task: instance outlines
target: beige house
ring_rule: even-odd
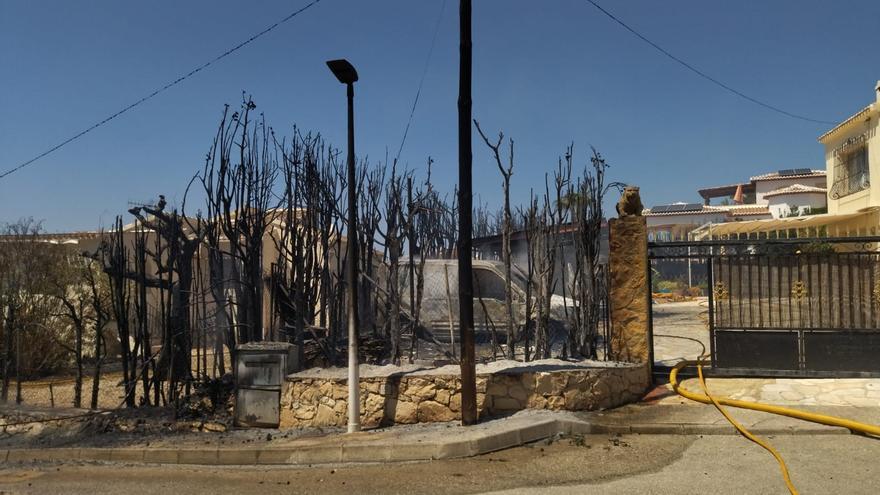
[[[293,251],[292,239],[284,239],[285,224],[284,211],[273,211],[267,214],[270,218],[262,243],[262,325],[265,338],[278,338],[279,332],[285,323],[276,309],[278,295],[273,289],[273,278],[279,263],[286,263],[289,270],[292,263],[288,254]],[[37,241],[65,246],[72,253],[96,253],[104,241],[114,233],[112,229],[103,232],[89,231],[38,234]],[[216,301],[211,290],[208,245],[204,241],[196,251],[193,263],[193,290],[198,298],[205,297],[208,314],[214,314]],[[327,257],[328,269],[334,277],[341,277],[341,264],[340,257],[344,257],[347,241],[346,237],[333,230],[327,234],[329,243]],[[122,236],[126,249],[133,253],[141,224],[133,222],[122,226]],[[151,315],[157,314],[162,303],[159,289],[149,287],[146,291],[148,311]],[[382,253],[374,251],[374,283],[384,284],[385,276],[381,269]],[[224,305],[230,308],[234,303],[234,283],[231,279],[222,290],[225,296]],[[155,250],[157,235],[153,230],[147,229],[142,232],[149,249]],[[145,273],[152,278],[157,272],[157,265],[150,255],[145,260]],[[224,255],[224,272],[231,278],[233,258]],[[316,259],[322,259],[323,255],[316,239],[310,248]],[[226,237],[220,237],[220,244],[223,251],[228,252],[230,248]],[[183,219],[185,231],[189,232],[188,223],[196,225],[198,220],[194,218]],[[232,325],[238,324],[235,311],[229,311]],[[110,328],[114,325],[111,321]]]
[[[875,89],[875,101],[818,138],[825,148],[825,158],[829,179],[828,209],[830,214],[844,214],[857,212],[866,208],[880,205],[880,181],[876,184],[871,184],[871,176],[880,178],[880,142],[877,137],[878,117],[880,113],[880,80]]]

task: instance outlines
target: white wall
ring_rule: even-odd
[[[797,184],[814,187],[827,187],[826,182],[826,177],[802,177],[798,178],[779,178],[756,181],[756,204],[769,204],[769,198],[765,199],[763,194],[782,188]]]
[[[708,212],[704,213],[687,213],[668,215],[646,216],[647,227],[666,225],[696,225],[700,226],[709,223],[721,223],[726,221],[726,214],[723,212]]]
[[[771,212],[774,218],[780,218],[788,215],[792,207],[797,207],[800,214],[804,214],[806,209],[812,209],[825,208],[827,203],[825,194],[819,193],[801,193],[797,194],[791,194],[775,195],[767,198],[768,204],[768,208]]]

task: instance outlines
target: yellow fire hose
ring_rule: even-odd
[[[779,453],[764,440],[752,434],[739,423],[732,418],[722,405],[771,413],[826,425],[846,428],[851,431],[874,436],[880,436],[880,426],[867,424],[841,418],[820,414],[810,413],[789,408],[726,398],[716,398],[710,394],[703,375],[702,366],[702,361],[681,361],[672,370],[669,377],[673,390],[684,397],[697,402],[714,405],[735,428],[744,436],[769,451],[776,459],[780,466],[785,483],[792,495],[797,495],[797,491],[791,481],[786,464]],[[695,393],[684,388],[678,383],[677,377],[679,370],[689,366],[697,366],[699,381],[704,394]]]

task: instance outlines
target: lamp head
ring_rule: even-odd
[[[358,76],[357,72],[351,63],[344,59],[339,59],[335,60],[331,60],[326,62],[327,65],[340,82],[344,84],[352,84],[358,80]]]

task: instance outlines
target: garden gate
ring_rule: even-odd
[[[709,360],[714,374],[753,376],[786,376],[839,377],[880,376],[880,237],[837,238],[743,239],[649,243],[649,267],[661,260],[677,260],[705,266],[703,293],[708,299]],[[653,271],[649,268],[649,282]]]

